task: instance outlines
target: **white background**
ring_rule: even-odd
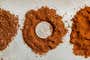
[[[18,30],[18,33],[14,39],[9,45],[10,46],[3,51],[0,51],[0,58],[3,58],[5,60],[90,60],[90,58],[86,58],[86,59],[82,56],[76,56],[71,52],[73,52],[72,49],[72,45],[69,43],[70,37],[71,28],[70,28],[67,27],[69,26],[71,27],[72,22],[71,21],[72,17],[75,15],[76,11],[80,9],[82,7],[87,6],[85,5],[90,6],[90,0],[0,0],[0,8],[2,8],[6,10],[8,10],[12,13],[16,15],[18,15],[19,19],[19,22],[20,26]],[[42,56],[37,55],[33,52],[32,52],[31,48],[28,47],[24,42],[22,38],[22,33],[20,29],[22,29],[23,24],[24,20],[24,16],[27,11],[31,9],[37,9],[41,7],[42,6],[48,6],[48,7],[56,9],[57,13],[58,14],[64,17],[62,18],[64,19],[62,19],[65,24],[66,28],[68,28],[68,30],[68,34],[67,32],[66,36],[63,37],[63,42],[65,43],[63,43],[58,46],[57,47],[57,48],[50,51],[46,54]],[[65,22],[66,21],[68,22]]]

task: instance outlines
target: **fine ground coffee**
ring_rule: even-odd
[[[12,40],[15,35],[16,35],[18,26],[18,17],[12,14],[8,11],[4,10],[0,8],[0,51],[4,50]]]

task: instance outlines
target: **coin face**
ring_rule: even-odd
[[[35,31],[38,37],[45,39],[49,37],[47,36],[51,36],[52,34],[53,29],[51,25],[52,24],[50,24],[47,22],[43,21],[43,22],[38,23],[36,27]]]
[[[0,8],[0,50],[4,50],[12,40],[15,35],[16,35],[18,26],[18,18],[14,15],[12,14],[8,11],[4,10]]]
[[[55,48],[60,44],[58,43],[62,43],[62,38],[66,33],[67,32],[66,28],[65,28],[63,23],[61,19],[62,19],[62,17],[56,14],[56,10],[46,7],[42,7],[39,9],[35,10],[31,10],[26,13],[25,18],[24,26],[22,32],[23,34],[23,38],[25,42],[32,50],[34,52],[37,54],[41,54],[40,55],[47,53],[50,49],[51,50]]]

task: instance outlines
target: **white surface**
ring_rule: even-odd
[[[51,36],[53,29],[50,23],[44,21],[39,23],[38,23],[36,27],[35,31],[38,37],[45,39],[49,36]]]
[[[75,12],[81,8],[79,7],[82,7],[86,5],[90,6],[90,0],[2,0],[4,1],[0,0],[0,7],[10,11],[10,12],[15,14],[19,16],[19,20],[20,28],[22,28],[24,20],[24,15],[28,10],[32,9],[36,9],[41,7],[42,6],[46,6],[56,9],[57,13],[58,14],[62,16],[63,16],[63,22],[64,22],[66,27],[70,26],[71,27],[72,22],[71,21],[70,19],[74,16]],[[84,57],[80,56],[75,56],[72,52],[72,46],[69,42],[71,29],[72,28],[68,28],[68,32],[64,38],[63,37],[63,42],[65,43],[63,43],[58,46],[57,47],[57,48],[50,51],[45,55],[41,56],[41,57],[32,52],[30,48],[25,44],[22,38],[22,34],[19,28],[18,33],[18,34],[15,38],[9,45],[9,47],[2,52],[0,52],[0,59],[1,57],[5,60],[90,60],[90,58],[85,59]],[[67,23],[65,22],[66,20],[67,22]]]

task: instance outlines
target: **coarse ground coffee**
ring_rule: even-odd
[[[75,55],[79,55],[83,56],[88,57],[90,56],[90,7],[86,7],[84,8],[79,10],[76,14],[72,20],[73,21],[72,30],[70,38],[70,41],[73,45],[73,51]]]

